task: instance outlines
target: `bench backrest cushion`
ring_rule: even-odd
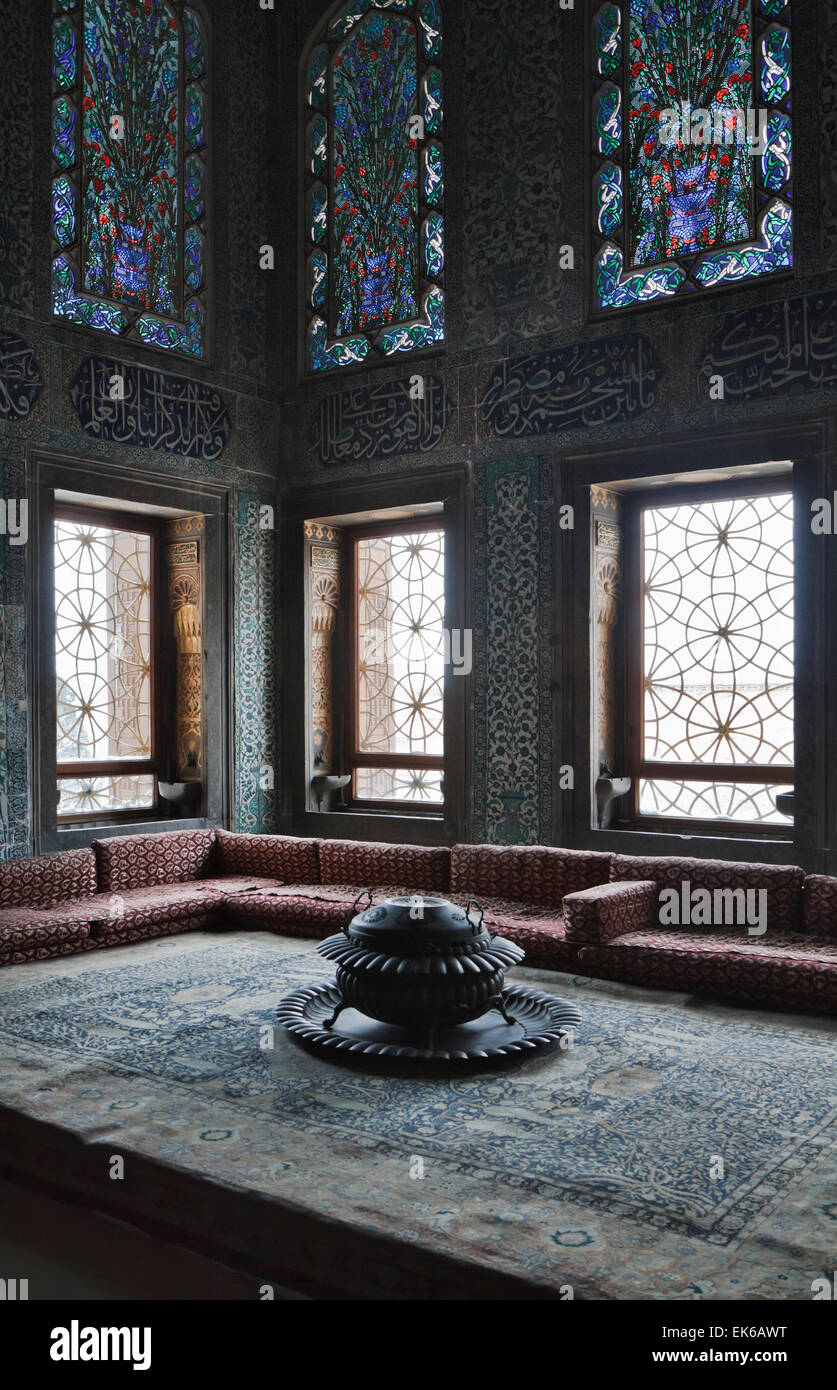
[[[360,888],[382,886],[397,886],[417,892],[432,893],[446,893],[450,886],[450,849],[442,847],[410,846],[342,840],[321,840],[319,846],[320,875],[323,884],[356,885]]]
[[[107,838],[93,842],[97,862],[99,891],[120,892],[132,889],[197,880],[208,871],[216,831],[210,829],[188,830]]]
[[[94,895],[97,889],[96,859],[92,849],[82,848],[32,858],[11,860],[0,863],[0,909],[23,907],[51,908],[67,901],[87,898]]]
[[[472,894],[478,901],[481,897],[506,899],[532,903],[560,910],[564,896],[608,882],[611,855],[607,853],[536,846],[455,845],[452,852],[451,888],[457,895]]]
[[[801,929],[804,870],[795,866],[775,865],[674,856],[634,856],[615,854],[611,864],[611,881],[651,880],[662,888],[675,888],[682,893],[682,883],[689,883],[690,889],[727,890],[766,890],[767,927]],[[724,923],[716,922],[715,926],[722,927]]]
[[[803,901],[804,909],[804,927],[808,931],[819,936],[837,937],[837,877],[822,875],[808,875],[805,880]]]
[[[287,836],[230,832],[218,829],[212,859],[212,872],[224,875],[250,875],[275,879],[291,884],[319,884],[318,843],[316,839]]]

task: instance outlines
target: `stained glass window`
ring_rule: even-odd
[[[197,356],[206,355],[207,317],[207,156],[208,74],[205,28],[197,10],[179,0],[54,0],[52,143],[52,288],[54,313],[75,322],[171,351]]]
[[[794,783],[794,589],[793,494],[779,490],[692,500],[656,501],[640,509],[640,621],[634,644],[642,650],[634,689],[629,692],[630,722],[640,733],[634,770],[638,783],[638,810],[644,816],[760,824],[785,822],[775,805],[775,795]]]
[[[593,26],[592,173],[594,310],[621,309],[787,271],[792,267],[791,0],[608,0],[594,9]]]
[[[444,149],[441,137],[443,114],[441,0],[352,0],[331,13],[317,33],[309,53],[304,84],[306,273],[307,367],[319,371],[430,348],[444,340]]]
[[[54,541],[55,591],[56,732],[60,818],[154,807],[156,797],[152,679],[153,540],[149,530],[132,529],[130,524],[69,510],[56,517]]]
[[[386,804],[401,801],[439,807],[443,804],[445,631],[444,618],[445,538],[436,521],[423,525],[414,520],[398,530],[379,528],[370,535],[356,534],[353,540],[354,608],[352,627],[354,638],[353,676],[350,685],[349,727],[352,732],[349,761],[353,776],[352,797],[357,801]]]

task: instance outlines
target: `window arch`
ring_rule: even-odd
[[[596,311],[616,310],[787,271],[792,267],[792,159],[790,2],[786,0],[608,0],[593,10],[593,306]]]
[[[443,116],[441,0],[344,0],[319,26],[308,50],[303,93],[304,106],[306,367],[314,372],[430,348],[444,341],[444,154],[441,133]]]
[[[174,0],[53,0],[52,217],[52,292],[54,313],[71,321],[170,351],[205,357],[207,342],[208,216],[207,204],[208,60],[205,24],[196,7]]]

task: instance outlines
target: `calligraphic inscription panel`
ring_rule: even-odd
[[[34,351],[21,337],[9,334],[0,334],[0,418],[14,420],[27,418],[37,401],[44,384],[43,378],[37,363]]]
[[[71,386],[70,397],[84,431],[94,437],[114,442],[167,450],[205,461],[216,461],[225,450],[232,428],[224,397],[219,392],[198,382],[149,369],[132,366],[107,358],[89,357],[84,360]]]
[[[328,464],[430,451],[442,441],[452,413],[452,406],[440,380],[429,375],[360,387],[330,394],[322,403],[312,430],[312,442],[322,462]]]
[[[657,385],[664,371],[648,339],[639,334],[630,334],[509,359],[501,363],[492,375],[480,406],[485,420],[499,436],[546,435],[566,430],[629,420],[651,408],[657,400]]]
[[[719,375],[723,381],[725,399],[748,399],[837,386],[837,292],[806,295],[724,315],[708,344],[698,375],[698,392],[701,399],[706,396],[706,380]]]

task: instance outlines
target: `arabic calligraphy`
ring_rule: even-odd
[[[724,315],[708,344],[697,376],[700,397],[706,394],[705,378],[719,375],[723,378],[725,399],[747,399],[768,394],[780,394],[803,388],[823,388],[837,386],[837,292],[816,293]]]
[[[312,443],[325,464],[428,451],[436,446],[444,435],[453,409],[440,380],[423,375],[423,397],[414,400],[411,393],[411,379],[365,386],[333,393],[322,402],[312,429]]]
[[[649,341],[642,334],[630,334],[572,345],[562,349],[513,358],[500,364],[491,378],[481,404],[482,414],[498,435],[544,435],[579,427],[594,426],[630,419],[656,404],[656,386],[664,371]]]
[[[232,427],[224,398],[219,392],[198,382],[146,368],[139,368],[107,358],[89,357],[83,361],[70,389],[70,397],[85,431],[98,438],[176,452],[199,460],[214,461],[221,456],[229,439]],[[121,378],[121,384],[114,385],[114,377]]]
[[[37,364],[34,350],[21,337],[0,333],[0,419],[22,419],[30,414],[43,388],[44,381]]]

